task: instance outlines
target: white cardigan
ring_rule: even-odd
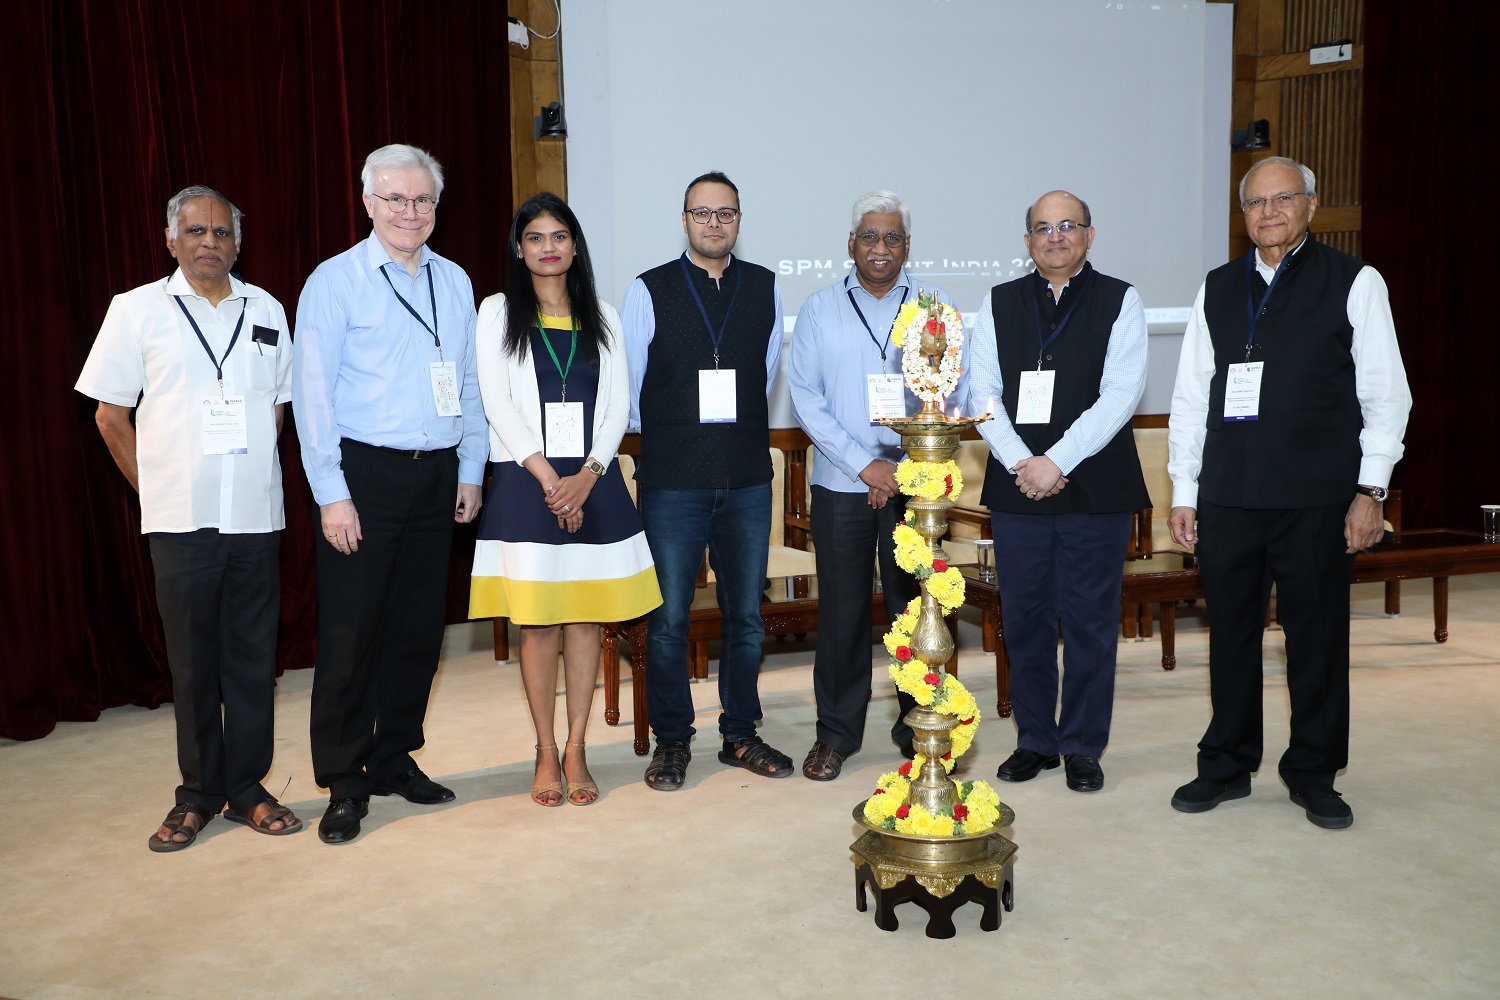
[[[476,340],[478,378],[483,404],[490,427],[490,460],[520,462],[534,453],[544,452],[542,407],[533,362],[529,353],[523,360],[502,352],[506,319],[506,299],[502,292],[486,297],[478,312]],[[592,447],[589,456],[607,467],[613,461],[629,420],[629,384],[619,315],[613,306],[601,300],[600,305],[608,336],[600,352],[600,369],[592,431]]]

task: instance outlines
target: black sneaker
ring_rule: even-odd
[[[1187,813],[1198,813],[1208,811],[1225,801],[1246,797],[1250,794],[1250,775],[1243,774],[1226,783],[1202,778],[1198,778],[1179,788],[1172,797],[1171,804],[1174,809]]]
[[[1324,829],[1344,829],[1350,827],[1353,822],[1352,810],[1348,804],[1343,801],[1340,794],[1330,786],[1313,786],[1290,792],[1290,802],[1304,808],[1307,819],[1315,825]]]

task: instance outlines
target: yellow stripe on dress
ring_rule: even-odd
[[[474,577],[471,581],[470,618],[505,617],[519,624],[546,625],[580,622],[612,622],[627,621],[646,614],[662,603],[654,568],[648,568],[630,578],[598,581],[548,582],[523,582],[495,577]]]

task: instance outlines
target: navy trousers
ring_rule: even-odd
[[[1123,568],[1130,532],[1130,511],[1098,514],[1041,515],[997,513],[991,515],[1006,648],[1011,664],[1011,694],[1019,747],[1043,754],[1078,754],[1099,757],[1106,747],[1112,715]],[[1057,650],[1060,625],[1063,645],[1061,708],[1058,712],[1059,678]]]

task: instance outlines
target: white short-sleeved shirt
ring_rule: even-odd
[[[278,457],[275,406],[291,399],[292,343],[284,309],[270,294],[231,275],[232,294],[216,307],[196,294],[179,269],[171,276],[114,297],[75,388],[92,399],[127,407],[137,407],[136,430],[143,532],[186,532],[211,527],[228,534],[279,531],[285,527],[281,470]],[[224,395],[246,397],[247,453],[227,455],[204,455],[202,408],[205,400],[220,396],[216,366],[176,302],[188,309],[216,358],[222,358],[244,309],[244,323],[223,367]],[[276,330],[276,345],[255,342],[256,326]]]

